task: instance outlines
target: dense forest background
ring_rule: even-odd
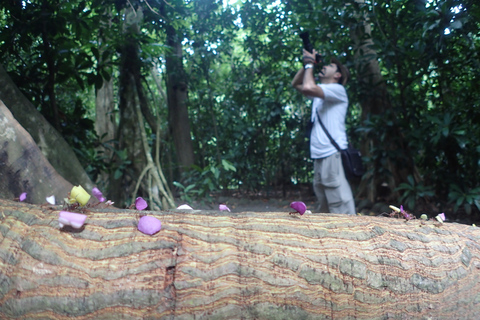
[[[148,196],[156,208],[172,207],[172,197],[178,196],[187,201],[206,199],[214,193],[287,191],[310,184],[313,169],[304,132],[311,105],[289,85],[301,64],[301,32],[308,31],[315,48],[327,57],[336,56],[351,70],[352,78],[347,85],[350,101],[348,127],[350,140],[362,150],[368,171],[361,180],[352,182],[358,205],[371,206],[379,202],[401,205],[413,212],[447,212],[451,218],[478,220],[480,205],[480,4],[475,0],[399,0],[395,1],[269,0],[220,1],[210,0],[67,0],[6,0],[0,7],[0,61],[9,76],[24,95],[72,147],[91,180],[119,205],[130,204],[137,195]]]

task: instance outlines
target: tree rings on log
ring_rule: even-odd
[[[58,224],[58,210],[0,200],[0,319],[370,319],[476,319],[480,308],[480,228],[456,224],[437,225],[429,221],[328,214],[315,214],[298,217],[283,213],[242,213],[191,211],[146,212],[162,221],[162,230],[152,236],[137,231],[138,211],[111,209],[90,211],[83,229],[59,229]]]

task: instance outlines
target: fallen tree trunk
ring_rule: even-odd
[[[480,304],[480,229],[465,225],[415,221],[387,218],[323,214],[291,216],[287,213],[228,213],[193,211],[145,212],[162,220],[162,230],[153,236],[144,235],[136,229],[139,211],[113,209],[91,210],[83,230],[58,229],[58,210],[26,204],[0,200],[0,319],[310,319],[476,319]]]

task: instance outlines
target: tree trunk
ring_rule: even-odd
[[[358,11],[358,21],[350,26],[350,32],[355,52],[355,68],[357,72],[358,83],[363,94],[361,103],[363,120],[372,115],[381,115],[392,120],[394,124],[388,131],[384,128],[387,137],[383,139],[389,142],[388,145],[370,138],[365,139],[362,151],[366,156],[375,158],[370,152],[373,146],[384,145],[390,154],[397,154],[396,162],[387,157],[376,157],[376,161],[373,165],[376,169],[386,167],[388,174],[373,171],[370,176],[364,178],[359,188],[357,197],[365,196],[372,202],[377,201],[378,188],[387,183],[390,192],[389,197],[385,200],[398,198],[398,193],[393,191],[400,183],[405,182],[408,175],[413,175],[417,181],[421,180],[399,127],[389,97],[386,84],[382,76],[372,35],[371,24],[366,14],[362,12],[363,0],[356,0]],[[408,159],[408,161],[401,161],[397,159]]]
[[[114,115],[115,108],[113,88],[113,80],[111,79],[108,81],[104,80],[102,87],[96,91],[96,113],[95,128],[96,132],[99,137],[101,142],[106,143],[111,143],[115,136],[115,113]],[[102,147],[101,150],[104,152],[110,151],[106,148]],[[105,156],[109,157],[110,153]]]
[[[29,133],[45,157],[61,176],[71,183],[76,185],[81,184],[86,190],[90,190],[94,186],[72,149],[59,133],[47,121],[33,105],[24,96],[13,82],[4,69],[0,64],[0,98],[8,107],[15,118],[25,130]]]
[[[120,119],[116,139],[119,145],[115,148],[119,151],[114,158],[116,163],[117,169],[111,174],[110,181],[110,190],[109,194],[112,200],[121,206],[125,205],[132,193],[143,169],[146,167],[146,161],[142,147],[141,140],[141,134],[136,113],[136,98],[135,81],[130,69],[136,67],[130,58],[136,54],[131,51],[136,49],[135,46],[127,44],[122,53],[122,61],[120,73],[120,91],[119,115]]]
[[[111,185],[109,194],[115,202],[121,206],[131,203],[138,195],[150,198],[150,208],[167,208],[174,207],[174,201],[163,173],[157,156],[154,163],[151,153],[151,149],[148,145],[147,136],[143,119],[148,123],[152,132],[156,134],[156,149],[158,150],[160,143],[159,139],[160,126],[157,119],[150,110],[147,97],[142,82],[142,60],[140,56],[140,43],[138,38],[143,22],[143,12],[140,6],[136,11],[132,8],[125,9],[125,41],[121,51],[120,75],[119,79],[120,85],[120,101],[119,105],[120,117],[120,124],[117,132],[118,148],[119,152],[114,158],[117,162],[118,169],[112,173],[110,181]],[[137,113],[137,109],[142,111]],[[155,181],[151,181],[152,176]]]
[[[139,46],[137,37],[143,18],[143,14],[140,7],[136,12],[132,7],[125,10],[126,19],[124,35],[125,39],[121,50],[121,54],[119,82],[119,93],[120,97],[119,106],[119,124],[116,136],[118,143],[116,147],[118,151],[114,158],[117,168],[111,175],[109,196],[118,206],[123,206],[131,203],[131,197],[141,173],[147,164],[142,146],[141,131],[137,117],[136,106],[139,102],[136,87],[136,83],[141,75],[141,61],[139,55]]]
[[[183,69],[182,58],[182,47],[175,30],[171,25],[166,26],[167,38],[167,44],[171,49],[171,53],[166,58],[167,80],[167,88],[169,115],[169,127],[172,133],[174,145],[176,150],[177,160],[180,166],[180,170],[187,168],[194,164],[194,160],[193,145],[191,139],[191,134],[190,123],[188,115],[188,109],[186,104],[187,98],[187,80]]]
[[[96,100],[95,104],[96,108],[95,129],[101,143],[96,149],[97,153],[103,157],[103,162],[109,167],[108,163],[110,162],[114,155],[112,150],[116,147],[115,143],[116,123],[115,107],[113,87],[113,79],[108,80],[110,81],[104,80],[101,88],[96,91]],[[93,178],[104,186],[105,190],[109,190],[109,173],[101,171],[98,176]]]
[[[117,119],[115,109],[114,86],[113,72],[107,67],[113,63],[108,55],[108,42],[113,41],[108,35],[108,30],[112,28],[112,8],[108,6],[104,7],[103,18],[99,23],[98,38],[98,51],[99,53],[97,67],[97,76],[102,75],[102,86],[95,85],[95,91],[96,95],[95,106],[96,111],[95,116],[95,130],[101,143],[96,149],[98,153],[102,155],[107,167],[109,162],[113,156],[114,142],[116,130]],[[101,172],[100,177],[96,180],[101,182],[106,186],[105,190],[108,190],[108,172]],[[104,75],[109,75],[109,80],[106,76]]]
[[[0,198],[9,199],[14,199],[24,192],[28,193],[25,201],[38,204],[46,203],[46,197],[53,195],[59,200],[66,196],[66,191],[71,190],[72,185],[59,175],[43,155],[28,132],[16,121],[12,114],[0,99]]]
[[[144,212],[162,220],[162,230],[151,237],[137,231],[138,211],[113,209],[89,210],[86,225],[80,229],[59,229],[57,221],[59,208],[41,208],[26,204],[0,200],[0,319],[299,319],[459,319],[477,319],[480,305],[480,229],[465,225],[403,220],[391,218],[324,214],[293,216],[286,212],[268,213],[236,213],[187,211]]]

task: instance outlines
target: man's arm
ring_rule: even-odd
[[[313,97],[317,97],[323,99],[325,98],[325,95],[323,89],[315,83],[315,80],[313,74],[313,68],[309,68],[305,70],[304,75],[302,88],[301,92],[306,96]]]
[[[306,70],[302,67],[296,74],[294,77],[294,79],[292,81],[292,86],[299,91],[302,92],[303,85],[304,71]]]
[[[312,67],[307,69],[303,68],[299,70],[292,81],[292,86],[302,93],[303,95],[311,97],[318,97],[324,99],[325,97],[324,93],[321,87],[316,84],[313,73],[313,62]],[[315,50],[311,53],[303,49],[303,61],[307,66],[311,62],[315,61],[315,56],[316,52]]]

